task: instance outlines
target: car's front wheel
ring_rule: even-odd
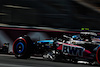
[[[99,47],[96,52],[96,59],[99,65],[100,63],[100,47]]]

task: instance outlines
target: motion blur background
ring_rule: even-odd
[[[0,23],[3,23],[15,25],[17,24],[18,25],[37,26],[42,26],[51,27],[62,28],[75,29],[79,29],[83,27],[87,27],[94,30],[99,30],[100,28],[100,0],[0,0]]]

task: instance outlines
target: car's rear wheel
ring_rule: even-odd
[[[26,34],[25,36],[17,38],[14,42],[13,45],[13,51],[16,57],[19,58],[29,58],[31,54],[32,44],[32,40],[31,42],[30,36],[29,38]]]

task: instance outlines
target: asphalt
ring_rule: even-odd
[[[29,59],[19,59],[15,58],[15,56],[14,55],[10,55],[0,54],[0,67],[100,67],[100,66],[96,66],[98,65],[94,66],[88,64],[82,63],[73,64],[75,63],[65,62],[55,62],[43,60],[41,57],[36,58],[38,57],[32,57]]]

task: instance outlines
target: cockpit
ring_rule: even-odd
[[[96,33],[92,32],[80,32],[80,37],[82,41],[87,41],[91,42],[93,38],[94,38],[98,35]]]

